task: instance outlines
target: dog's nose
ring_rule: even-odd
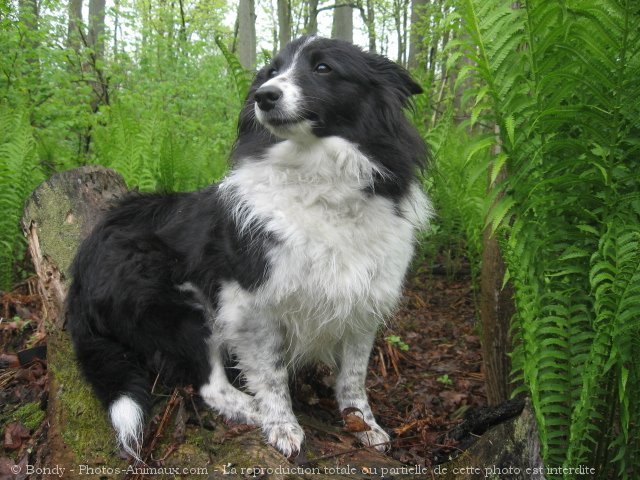
[[[262,86],[255,92],[254,96],[255,100],[258,104],[259,108],[264,111],[268,111],[273,109],[278,101],[282,96],[283,93],[282,90],[277,87],[273,86]]]

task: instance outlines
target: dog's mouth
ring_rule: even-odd
[[[293,118],[281,117],[277,117],[269,118],[268,116],[264,119],[265,123],[271,126],[280,128],[292,126],[297,125],[306,120],[306,119],[299,117]]]
[[[303,136],[310,134],[317,120],[315,115],[296,115],[294,116],[275,111],[267,112],[261,111],[256,107],[258,121],[275,135],[284,138],[290,138],[302,135]]]

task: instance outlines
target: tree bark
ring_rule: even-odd
[[[516,417],[492,428],[481,436],[478,441],[453,460],[434,468],[436,476],[432,477],[441,480],[473,480],[485,478],[508,479],[545,480],[544,467],[540,454],[540,442],[535,416],[531,408],[530,401],[526,400],[522,413]],[[515,468],[519,469],[520,474],[514,473]]]
[[[81,45],[81,37],[79,31],[82,27],[83,23],[82,6],[82,0],[69,0],[68,7],[67,37],[66,42],[67,47],[72,49],[77,52],[79,52]]]
[[[289,0],[277,0],[278,32],[278,37],[280,48],[281,49],[291,41],[291,5]]]
[[[39,49],[40,43],[40,36],[38,32],[39,26],[39,8],[37,0],[19,0],[18,5],[18,10],[20,21],[25,27],[24,45],[27,55],[26,59],[30,67],[30,73],[36,77],[40,77]]]
[[[114,0],[114,16],[113,39],[113,45],[112,54],[114,58],[117,58],[118,52],[118,31],[120,28],[120,0]]]
[[[423,49],[424,35],[422,31],[424,27],[422,19],[426,5],[428,5],[429,0],[412,0],[411,5],[411,21],[409,42],[408,67],[414,69],[418,67],[419,63],[424,63],[423,54]]]
[[[374,0],[366,0],[366,6],[361,8],[363,20],[367,29],[369,44],[369,52],[373,53],[377,53],[377,38],[375,20],[375,9]]]
[[[317,26],[318,4],[318,0],[310,0],[308,3],[308,23],[306,27],[306,33],[309,35],[317,35]]]
[[[74,361],[70,341],[64,330],[64,303],[69,277],[69,268],[79,242],[93,227],[101,211],[109,201],[125,193],[126,187],[121,177],[113,172],[100,167],[85,167],[74,171],[56,175],[38,187],[27,201],[22,221],[23,229],[27,237],[29,249],[38,278],[38,289],[44,305],[45,323],[49,324],[47,335],[49,388],[48,414],[49,418],[48,442],[50,449],[50,465],[79,465],[76,461],[98,464],[113,455],[114,444],[103,436],[109,431],[106,416],[84,382]]]
[[[255,23],[256,19],[255,8],[255,0],[240,0],[238,11],[238,36],[237,49],[240,62],[245,68],[251,70],[255,68],[257,56],[256,53],[256,32]]]
[[[407,28],[408,6],[408,0],[393,0],[392,5],[392,14],[395,26],[396,36],[398,48],[397,59],[397,63],[404,65],[406,65],[407,47],[406,43],[407,41]]]
[[[18,4],[20,20],[26,26],[28,30],[32,31],[36,31],[38,27],[38,23],[39,11],[38,4],[37,0],[19,0]]]
[[[332,38],[353,42],[353,8],[349,5],[343,5],[337,4],[334,10],[332,33]]]
[[[511,370],[511,362],[508,354],[513,350],[509,333],[512,318],[515,313],[515,307],[513,301],[513,291],[509,283],[503,288],[503,281],[506,271],[506,267],[501,254],[497,237],[492,232],[491,226],[487,226],[483,233],[483,245],[481,275],[480,314],[482,326],[483,361],[487,394],[487,398],[490,405],[495,405],[507,400],[512,390],[509,378]],[[506,169],[503,168],[498,174],[496,179],[497,183],[506,178]],[[500,147],[496,146],[493,153],[496,155],[500,153]],[[496,135],[500,132],[496,126]]]
[[[96,60],[102,61],[104,57],[105,17],[105,0],[90,0],[89,5],[89,23],[88,42],[93,50]]]

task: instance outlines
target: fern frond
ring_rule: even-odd
[[[28,121],[28,116],[26,112],[14,111],[4,105],[0,105],[0,125],[2,132],[0,139],[0,210],[2,214],[0,218],[0,289],[9,289],[15,279],[14,274],[14,263],[16,258],[21,258],[24,253],[24,238],[21,233],[19,224],[24,203],[31,190],[43,179],[43,173],[37,159],[35,142],[32,128]]]
[[[252,80],[252,76],[241,64],[239,60],[228,48],[220,36],[215,37],[216,44],[226,60],[236,87],[239,102],[241,106],[249,91]]]
[[[640,386],[631,366],[640,363],[629,355],[629,344],[638,345],[638,293],[636,228],[640,214],[640,181],[630,163],[640,148],[640,106],[637,101],[640,90],[640,13],[628,0],[576,0],[569,2],[526,1],[517,8],[499,1],[460,0],[460,11],[466,37],[460,37],[456,46],[471,63],[458,84],[475,85],[464,94],[471,104],[471,125],[485,124],[498,126],[498,134],[488,133],[484,140],[468,146],[467,165],[481,179],[489,166],[475,161],[476,152],[485,152],[495,143],[501,150],[493,165],[507,169],[507,178],[493,186],[484,206],[487,222],[502,239],[503,251],[514,287],[517,312],[512,330],[514,336],[513,377],[521,379],[530,394],[539,424],[545,462],[549,465],[597,464],[599,471],[609,472],[612,460],[623,479],[627,475],[631,452],[638,452],[638,444],[628,440],[638,431],[638,410],[629,399],[640,393]],[[615,455],[606,453],[615,447]]]

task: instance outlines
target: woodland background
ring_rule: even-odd
[[[595,466],[598,478],[638,478],[640,454],[640,334],[640,4],[633,0],[537,0],[516,2],[493,0],[239,0],[239,4],[222,0],[88,0],[2,0],[0,6],[0,289],[8,289],[31,271],[24,260],[25,242],[18,225],[25,199],[35,186],[55,172],[87,164],[105,165],[122,173],[131,189],[175,191],[196,189],[222,177],[235,134],[237,115],[255,68],[265,63],[288,40],[306,32],[357,41],[364,48],[382,53],[408,67],[425,88],[410,115],[431,148],[431,164],[423,180],[439,215],[423,239],[420,258],[445,257],[451,269],[464,258],[471,264],[484,351],[489,402],[496,403],[522,391],[530,395],[538,423],[544,461],[549,466]]]

